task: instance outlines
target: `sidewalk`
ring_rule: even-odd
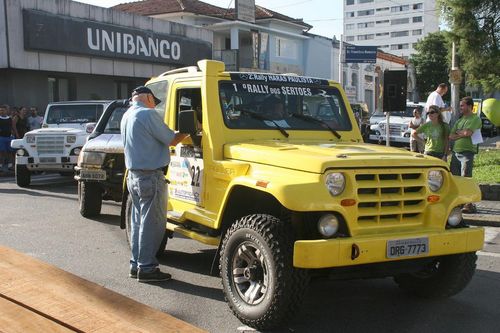
[[[463,218],[467,224],[478,226],[487,226],[500,227],[500,201],[488,201],[484,200],[477,203],[475,203],[477,208],[477,213],[473,214],[463,214]]]

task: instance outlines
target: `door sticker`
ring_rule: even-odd
[[[197,156],[201,154],[190,154],[185,152],[191,147],[182,146],[180,143],[176,148],[176,155],[171,157],[169,168],[169,179],[170,183],[168,187],[169,197],[193,203],[197,205],[201,205],[201,190],[203,175],[203,159]]]

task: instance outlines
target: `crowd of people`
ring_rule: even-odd
[[[41,128],[43,120],[43,117],[38,113],[38,109],[35,107],[28,107],[22,106],[20,107],[10,106],[3,104],[5,105],[0,105],[0,172],[7,172],[13,170],[14,158],[14,153],[10,146],[11,140],[23,138],[25,134],[29,131]]]
[[[411,151],[422,153],[431,156],[442,159],[446,161],[449,153],[451,157],[450,169],[453,175],[472,178],[472,172],[474,157],[478,150],[475,135],[480,133],[482,122],[478,115],[472,112],[474,104],[472,97],[465,97],[460,100],[460,116],[452,126],[450,126],[451,118],[451,108],[445,106],[442,97],[448,90],[447,84],[441,83],[434,92],[429,95],[423,114],[419,108],[414,110],[414,116],[409,125],[411,129],[410,145]],[[476,212],[475,204],[469,203],[464,206],[463,213],[472,213]]]

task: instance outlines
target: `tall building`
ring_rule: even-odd
[[[428,34],[439,30],[439,21],[435,0],[344,0],[344,19],[343,40],[356,45],[369,45],[376,46],[383,51],[406,58],[415,52],[414,48],[417,42]]]

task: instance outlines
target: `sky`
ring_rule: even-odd
[[[326,37],[331,38],[335,35],[338,40],[342,33],[343,5],[343,1],[337,0],[255,0],[256,4],[266,8],[297,19],[303,19],[307,24],[314,26],[309,32]],[[92,5],[104,7],[110,7],[121,3],[132,2],[128,0],[76,0],[79,2],[87,3]],[[234,0],[204,0],[203,2],[218,6],[223,8],[234,7]]]

